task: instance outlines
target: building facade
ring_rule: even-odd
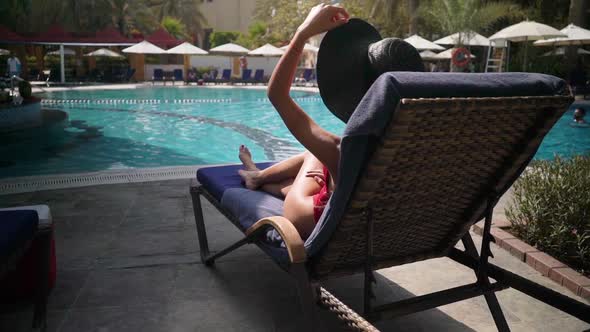
[[[200,7],[201,11],[207,20],[209,28],[215,31],[234,31],[247,32],[250,24],[251,24],[256,4],[256,0],[202,0]]]

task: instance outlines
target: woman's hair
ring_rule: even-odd
[[[586,113],[586,110],[584,108],[580,107],[579,107],[575,109],[574,118],[576,119],[580,119],[584,117]]]

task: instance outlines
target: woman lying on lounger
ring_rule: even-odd
[[[239,150],[239,157],[245,167],[239,173],[248,189],[260,189],[276,196],[284,198],[284,216],[293,223],[303,239],[309,236],[321,216],[331,194],[335,188],[335,180],[338,176],[338,168],[340,156],[340,137],[322,128],[294,102],[289,93],[296,69],[306,41],[311,37],[347,24],[351,29],[359,29],[348,23],[349,15],[345,9],[337,6],[319,4],[312,9],[307,17],[297,30],[287,50],[278,63],[270,80],[268,88],[268,97],[287,127],[293,135],[308,151],[277,163],[263,170],[259,170],[252,160],[249,150],[243,144]],[[399,68],[399,57],[391,64],[379,67],[377,71],[402,70],[419,70],[423,67],[418,53],[410,45],[411,51],[412,63],[420,65]],[[393,49],[398,48],[406,49],[409,44],[396,39],[385,45],[394,45]],[[370,28],[371,36],[380,40],[381,38],[373,27],[359,20],[354,20],[362,22],[362,29]],[[386,57],[398,51],[387,51]],[[382,54],[384,47],[377,47]],[[343,72],[349,68],[338,68]],[[355,42],[349,38],[346,42]]]

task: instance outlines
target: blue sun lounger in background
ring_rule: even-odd
[[[217,83],[229,83],[231,80],[231,69],[224,69],[222,72],[221,78],[217,80],[214,81]]]
[[[257,69],[255,72],[254,76],[253,81],[255,84],[261,83],[265,83],[264,78],[264,70],[262,69]]]
[[[173,86],[176,81],[183,82],[184,82],[183,74],[183,70],[181,69],[174,69],[173,72]]]
[[[160,68],[156,68],[153,70],[152,83],[153,84],[156,82],[164,82],[165,85],[164,77],[164,73],[162,69]]]
[[[235,83],[242,83],[244,84],[252,82],[252,70],[250,69],[244,69],[243,68],[241,77],[238,79],[232,81]]]

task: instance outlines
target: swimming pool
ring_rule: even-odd
[[[255,161],[278,160],[303,150],[302,146],[293,138],[268,100],[264,90],[234,88],[176,87],[148,87],[124,90],[99,90],[87,91],[75,90],[47,93],[42,95],[45,107],[61,109],[69,114],[69,121],[35,129],[0,135],[0,178],[35,175],[88,172],[130,168],[146,168],[166,166],[218,164],[239,162],[237,155],[238,145],[243,144],[249,146]],[[549,159],[556,153],[565,156],[590,152],[590,129],[570,127],[572,112],[571,108],[549,134],[537,154],[536,159]],[[291,94],[296,100],[320,125],[337,134],[342,134],[345,125],[326,109],[317,93],[296,91]]]

